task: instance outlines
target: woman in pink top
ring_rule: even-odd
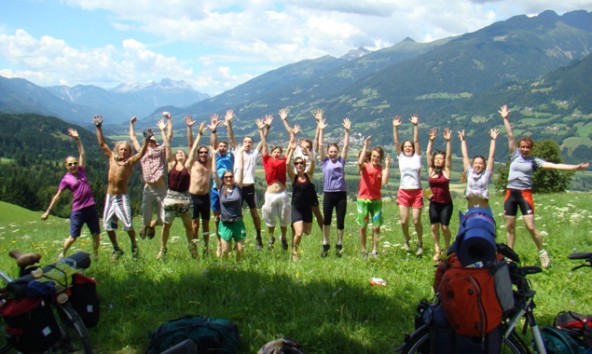
[[[64,190],[69,189],[72,191],[72,209],[70,217],[70,234],[64,241],[63,249],[59,256],[61,258],[65,257],[68,250],[80,235],[82,227],[86,223],[93,237],[93,253],[97,257],[100,244],[100,231],[99,220],[94,198],[87,178],[85,172],[85,151],[79,136],[76,130],[69,128],[68,135],[75,139],[79,154],[78,160],[72,156],[68,156],[65,160],[65,167],[67,172],[60,183],[58,190],[52,199],[45,213],[42,214],[41,219],[46,221],[51,210],[59,200]]]
[[[380,233],[380,228],[383,223],[381,187],[388,183],[390,160],[388,154],[385,160],[385,170],[381,165],[385,151],[380,147],[375,147],[370,151],[369,163],[366,158],[368,147],[370,140],[370,136],[365,139],[363,147],[358,160],[358,169],[360,172],[360,180],[357,204],[358,215],[357,222],[360,227],[360,239],[362,251],[362,257],[366,258],[367,227],[371,219],[373,225],[372,229],[373,233],[372,238],[372,256],[377,258],[378,254],[377,246]]]
[[[453,208],[452,199],[449,188],[452,161],[451,148],[451,130],[447,128],[444,129],[443,136],[446,142],[446,152],[439,150],[432,154],[434,141],[437,135],[437,128],[431,128],[429,132],[429,140],[426,153],[428,164],[428,181],[431,193],[429,197],[430,203],[429,210],[432,238],[434,242],[434,253],[433,260],[438,261],[442,253],[442,249],[440,245],[440,229],[444,238],[444,247],[443,252],[445,255],[450,243],[451,235],[449,227],[450,220],[452,216]]]

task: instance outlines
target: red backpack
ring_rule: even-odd
[[[456,254],[452,253],[445,261],[440,262],[437,269],[434,289],[439,295],[446,316],[455,333],[466,336],[477,336],[482,337],[500,325],[505,311],[510,310],[514,305],[514,300],[512,292],[512,285],[508,268],[503,256],[498,253],[496,262],[489,267],[475,268],[464,267],[460,262]]]

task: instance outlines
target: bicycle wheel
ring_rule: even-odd
[[[61,319],[63,324],[62,329],[64,333],[62,339],[58,344],[58,351],[64,353],[77,353],[92,354],[93,352],[90,342],[90,337],[87,329],[78,313],[73,308],[70,302],[67,302],[63,304],[56,304]]]
[[[419,329],[410,336],[406,343],[397,349],[398,352],[405,354],[413,354],[417,353],[426,354],[430,353],[429,333],[429,328],[425,327]],[[502,341],[500,352],[502,354],[508,354],[512,353],[517,354],[527,354],[531,353],[530,349],[526,345],[522,339],[513,331],[510,336]],[[451,348],[450,352],[452,352]]]

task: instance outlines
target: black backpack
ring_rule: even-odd
[[[195,353],[235,354],[239,348],[240,342],[240,335],[237,326],[228,320],[223,319],[203,317],[198,315],[193,316],[189,315],[176,319],[165,322],[149,335],[150,340],[147,354],[155,354],[160,353],[188,339],[192,340],[198,349]]]

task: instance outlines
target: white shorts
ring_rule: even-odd
[[[132,231],[133,229],[131,208],[128,194],[118,195],[111,195],[107,194],[106,197],[103,216],[103,228],[107,231],[113,231],[117,229],[117,224],[119,219],[123,224],[123,230],[128,231]]]
[[[262,213],[265,224],[269,227],[274,227],[276,224],[276,220],[279,216],[281,228],[290,225],[290,220],[291,208],[288,195],[285,191],[277,193],[266,192],[264,205],[262,207]]]

